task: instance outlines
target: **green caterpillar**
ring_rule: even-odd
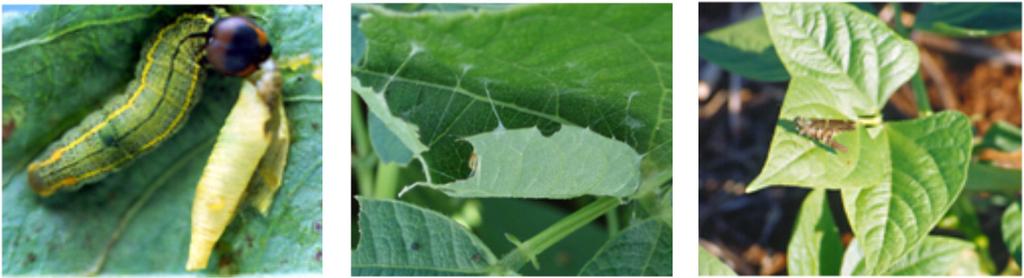
[[[191,110],[200,98],[202,81],[205,77],[202,61],[206,54],[207,32],[215,21],[211,17],[201,14],[188,14],[178,18],[176,22],[165,27],[145,44],[135,76],[124,93],[114,97],[51,145],[28,166],[28,180],[34,191],[41,196],[49,196],[61,189],[72,189],[84,184],[98,180],[124,167],[130,162],[151,150],[167,139],[184,125]]]

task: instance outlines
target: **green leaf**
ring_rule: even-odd
[[[585,195],[627,197],[636,191],[640,183],[640,156],[626,144],[599,135],[586,129],[572,126],[563,126],[561,130],[545,138],[537,128],[507,130],[501,129],[464,138],[475,147],[473,151],[477,158],[474,171],[469,178],[446,184],[436,185],[425,183],[416,184],[439,190],[453,197],[505,197],[567,199]]]
[[[860,238],[871,238],[859,243],[865,258],[866,268],[873,274],[884,273],[890,264],[909,252],[922,241],[957,199],[965,184],[967,167],[970,160],[971,128],[968,120],[962,113],[946,111],[916,120],[886,123],[884,132],[889,137],[891,156],[890,164],[892,171],[884,182],[868,187],[843,189],[842,194],[844,206],[854,233]]]
[[[605,244],[594,258],[583,267],[579,274],[581,276],[672,276],[672,231],[670,227],[656,220],[650,219],[639,222],[624,230],[613,239]]]
[[[701,35],[698,41],[699,56],[712,62],[730,71],[750,79],[765,81],[781,81],[788,80],[789,76],[779,59],[770,37],[763,17],[756,17],[744,21],[738,22],[722,28],[707,32]]]
[[[427,146],[419,141],[419,127],[391,114],[388,103],[385,99],[384,92],[378,92],[362,85],[359,79],[353,78],[352,83],[353,89],[367,105],[372,117],[380,121],[377,128],[373,130],[374,121],[370,120],[371,132],[371,141],[380,158],[384,161],[393,161],[405,165],[413,158],[428,150]],[[395,144],[396,139],[401,145]]]
[[[672,145],[671,140],[671,93],[672,81],[671,6],[666,4],[634,5],[569,5],[523,5],[477,11],[400,13],[370,6],[359,22],[368,44],[362,66],[353,69],[354,79],[378,92],[383,91],[391,114],[419,127],[419,140],[430,149],[421,154],[433,184],[439,184],[466,178],[469,174],[468,160],[473,148],[461,139],[502,126],[510,130],[536,127],[547,134],[563,126],[588,127],[597,133],[626,143],[644,156],[644,172],[671,168]]]
[[[1005,210],[1002,219],[1002,230],[1003,239],[1008,249],[1019,266],[1021,263],[1021,226],[1020,222],[1021,218],[1021,209],[1019,203],[1014,203]]]
[[[237,95],[240,80],[211,73],[203,85],[204,97],[192,112],[185,127],[166,142],[127,168],[81,190],[47,201],[40,200],[29,187],[22,168],[5,168],[3,196],[3,274],[40,275],[54,274],[81,275],[94,271],[105,274],[137,274],[150,273],[183,274],[190,235],[190,211],[195,187],[221,125]],[[153,16],[117,23],[107,21],[155,9],[147,6],[43,6],[21,26],[4,25],[4,42],[19,41],[49,33],[41,30],[64,30],[72,26],[85,27],[61,35],[56,39],[28,45],[4,57],[4,100],[5,122],[11,104],[25,113],[19,125],[48,131],[11,135],[26,136],[24,150],[4,152],[4,168],[30,160],[57,136],[99,105],[105,97],[122,92],[133,74],[142,43],[161,27],[175,19],[185,7],[163,7]],[[321,85],[313,76],[314,66],[309,65],[294,69],[283,69],[285,105],[290,123],[292,144],[283,183],[266,218],[251,209],[242,209],[218,244],[206,274],[285,272],[319,272],[321,268],[321,102],[301,99],[321,96]],[[320,61],[321,10],[319,6],[259,6],[239,8],[251,12],[270,37],[276,60],[309,53],[314,61]]]
[[[832,94],[828,101],[842,100],[831,107],[841,107],[842,111],[852,111],[854,116],[877,115],[893,92],[916,72],[918,65],[917,47],[887,27],[881,20],[850,5],[833,3],[823,4],[797,3],[763,3],[763,8],[772,38],[781,59],[793,79],[800,77],[813,79],[819,82],[820,87],[815,88],[821,94]]]
[[[486,274],[489,267],[498,261],[485,245],[462,226],[441,214],[392,200],[379,200],[357,197],[361,209],[359,215],[360,243],[352,255],[352,274],[356,276],[385,276],[458,275],[469,276]]]
[[[944,276],[951,275],[984,275],[981,270],[979,257],[971,243],[959,239],[942,236],[927,236],[916,249],[902,256],[885,272],[880,273],[884,275]],[[874,273],[865,268],[856,244],[858,240],[854,239],[844,257],[842,275],[870,275]]]
[[[784,64],[792,77],[773,137],[768,157],[762,172],[747,188],[749,193],[775,184],[817,188],[854,188],[874,185],[883,182],[891,171],[888,148],[875,146],[888,146],[890,140],[881,127],[860,123],[855,130],[841,133],[834,139],[847,148],[847,152],[838,151],[816,140],[800,135],[793,121],[797,116],[813,118],[870,121],[877,121],[882,107],[898,86],[908,80],[917,69],[918,57],[916,47],[886,27],[884,23],[871,15],[845,4],[805,4],[764,3],[763,7],[773,41]]]
[[[794,231],[787,250],[787,270],[790,275],[810,276],[827,275],[839,275],[843,247],[840,241],[838,229],[833,219],[825,189],[815,189],[808,194],[801,207]]]
[[[846,152],[837,151],[814,139],[800,135],[796,128],[793,119],[798,116],[827,119],[843,119],[856,118],[856,113],[843,104],[848,102],[844,95],[819,91],[824,85],[815,80],[796,76],[791,82],[774,133],[767,160],[759,176],[748,186],[747,191],[752,192],[771,185],[785,185],[815,188],[826,188],[835,189],[864,187],[882,183],[891,171],[891,163],[887,162],[890,156],[888,145],[890,140],[884,128],[877,126],[859,126],[854,130],[840,133],[834,139],[847,148]]]
[[[699,247],[698,256],[698,271],[700,276],[736,276],[737,274],[723,262],[702,247]]]
[[[971,162],[968,171],[968,178],[966,182],[966,189],[975,192],[979,191],[1000,192],[1010,195],[1015,194],[1021,191],[1022,177],[1022,173],[1020,169],[1013,169],[1007,168],[975,162]]]
[[[375,152],[382,162],[387,163],[396,163],[405,166],[413,159],[413,152],[403,144],[400,138],[391,131],[381,119],[371,112],[367,118],[369,135],[371,143]]]
[[[1012,151],[1020,149],[1021,141],[1021,129],[1014,125],[1003,121],[999,121],[992,125],[988,130],[976,148],[992,148],[1001,151]]]
[[[918,11],[915,23],[915,29],[923,30],[953,37],[985,37],[997,35],[1021,29],[1021,3],[924,3]]]

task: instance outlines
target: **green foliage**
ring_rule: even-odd
[[[239,79],[212,74],[203,85],[204,97],[192,112],[185,127],[153,152],[123,170],[81,190],[47,202],[36,197],[26,182],[24,167],[43,148],[108,97],[123,91],[138,61],[142,42],[190,7],[110,6],[42,6],[38,11],[4,19],[4,122],[16,126],[4,146],[3,274],[48,274],[81,275],[95,272],[107,274],[183,273],[190,235],[190,210],[195,188],[213,142],[238,92]],[[287,272],[320,272],[321,206],[321,103],[317,101],[288,101],[293,98],[321,97],[321,85],[313,76],[313,66],[281,70],[285,81],[283,93],[293,138],[283,184],[266,218],[254,210],[242,209],[216,248],[208,274]],[[236,9],[254,18],[268,32],[276,60],[309,53],[314,61],[321,61],[321,8],[317,6],[245,6]]]
[[[970,242],[943,236],[927,236],[918,247],[896,260],[888,270],[887,275],[937,276],[942,275],[981,275],[979,256]],[[868,275],[872,272],[864,266],[863,256],[860,252],[856,238],[844,255],[841,275]]]
[[[1001,229],[1003,239],[1017,264],[1021,266],[1021,209],[1019,203],[1015,203],[1008,207],[1003,215]]]
[[[972,242],[928,235],[957,201],[966,184],[972,149],[972,130],[968,118],[959,112],[946,111],[906,121],[883,121],[880,113],[891,94],[917,72],[918,57],[916,46],[901,37],[872,15],[847,4],[800,4],[764,3],[763,8],[772,43],[791,78],[764,168],[748,188],[749,192],[776,185],[814,188],[802,207],[789,248],[789,273],[807,275],[835,274],[902,275],[982,274],[982,258]],[[841,190],[844,210],[857,240],[850,244],[843,256],[824,190]],[[833,138],[813,138],[802,133],[796,117],[850,121],[855,127],[849,131],[839,130]],[[1005,147],[1011,140],[999,140]],[[834,148],[835,143],[846,148]]]
[[[1021,29],[1021,3],[923,3],[917,14],[914,28],[953,37],[987,37]]]
[[[623,231],[615,238],[605,244],[595,257],[583,267],[579,276],[671,276],[672,270],[672,229],[658,221],[652,219],[637,223]]]
[[[700,36],[698,43],[699,56],[708,60],[730,71],[750,79],[768,81],[783,81],[788,80],[789,76],[779,59],[770,37],[763,17],[756,17],[708,32]]]
[[[466,223],[493,250],[504,254],[496,261],[484,261],[482,266],[465,264],[433,274],[509,274],[572,275],[580,272],[640,275],[671,275],[671,211],[671,92],[672,81],[671,6],[662,4],[620,5],[593,4],[501,5],[406,5],[359,6],[358,30],[352,37],[366,43],[353,67],[353,90],[369,109],[368,133],[353,124],[355,139],[371,142],[379,162],[412,162],[395,173],[386,172],[390,164],[376,164],[376,183],[368,180],[374,165],[356,165],[361,191],[378,193],[409,182],[388,176],[421,172],[414,184],[425,188],[402,193],[400,198],[451,216],[434,215],[454,223]],[[481,213],[478,200],[465,197],[560,199],[563,205],[585,204],[567,216],[518,200],[485,200]],[[635,211],[630,228],[609,239],[606,230],[590,222],[608,214],[610,230],[619,231],[620,205]],[[357,254],[379,247],[374,238],[403,236],[401,230],[394,228],[361,234]],[[390,275],[409,272],[372,269],[378,261],[354,261],[357,272]],[[658,264],[636,264],[622,267],[605,263],[611,258],[651,259]],[[370,205],[362,198],[360,210],[367,215],[391,213],[388,207]],[[420,262],[387,260],[384,268],[425,267]],[[657,251],[655,258],[631,252],[638,247]],[[398,216],[388,221],[422,223],[421,219]],[[439,244],[464,245],[447,238],[429,238]],[[654,245],[622,247],[620,242],[646,242]],[[373,227],[372,218],[362,217],[360,227]],[[607,248],[591,260],[605,240]],[[533,269],[522,267],[532,261]]]
[[[549,137],[545,137],[535,128],[511,130],[500,129],[471,136],[464,139],[474,146],[474,154],[477,158],[471,167],[475,168],[471,177],[448,184],[438,185],[424,184],[454,197],[504,197],[566,199],[585,195],[627,197],[635,192],[640,182],[640,155],[624,143],[601,136],[588,130],[572,126],[565,126]]]
[[[808,194],[802,205],[791,240],[787,249],[787,258],[788,274],[793,275],[815,276],[820,275],[838,275],[839,273],[843,247],[840,241],[838,229],[833,219],[831,210],[829,206],[825,189],[815,189]]]
[[[378,92],[382,91],[392,113],[419,127],[420,140],[430,148],[421,155],[431,175],[430,182],[439,184],[467,177],[471,171],[467,166],[472,147],[461,139],[480,133],[492,131],[500,125],[510,130],[537,126],[543,133],[550,133],[565,125],[588,127],[598,134],[624,142],[645,156],[643,166],[645,172],[671,168],[671,9],[666,5],[522,5],[500,10],[447,13],[426,12],[409,15],[370,7],[359,24],[368,46],[363,62],[353,69],[354,79]],[[617,14],[613,18],[602,14]]]
[[[357,198],[361,209],[359,216],[360,237],[362,241],[352,254],[352,274],[358,276],[370,276],[393,275],[397,276],[446,275],[480,275],[488,273],[489,266],[498,260],[478,238],[454,221],[443,215],[398,201]]]

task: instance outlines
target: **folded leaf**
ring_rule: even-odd
[[[625,143],[604,137],[587,129],[571,126],[565,126],[549,137],[544,137],[537,128],[507,130],[501,129],[468,137],[464,140],[473,145],[475,159],[469,159],[473,164],[467,166],[474,169],[469,178],[446,184],[437,185],[426,183],[416,184],[439,190],[453,197],[505,197],[567,199],[585,195],[627,197],[636,191],[640,183],[640,155]]]

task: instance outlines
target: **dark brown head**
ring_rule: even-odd
[[[253,22],[245,17],[234,16],[219,19],[211,25],[208,36],[209,40],[206,47],[208,60],[214,68],[224,74],[234,76],[246,76],[257,70],[260,63],[269,58],[272,52],[272,48],[265,31]]]

